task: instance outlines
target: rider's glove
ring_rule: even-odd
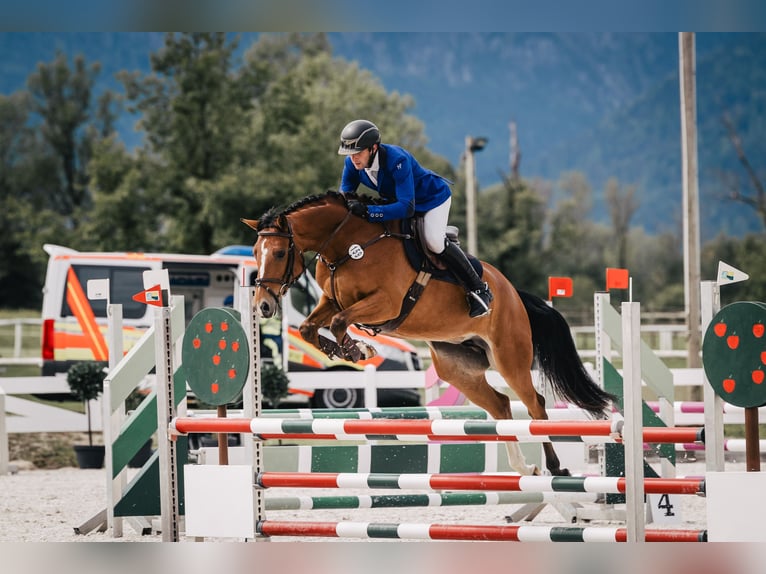
[[[358,201],[350,200],[348,203],[349,210],[352,214],[362,218],[367,219],[369,214],[368,209],[366,205]]]

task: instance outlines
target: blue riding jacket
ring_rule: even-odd
[[[350,157],[346,157],[340,187],[342,194],[356,191],[360,183],[378,192],[380,196],[390,202],[383,205],[368,205],[369,220],[375,222],[407,218],[417,213],[424,213],[444,203],[452,195],[448,180],[429,170],[423,168],[409,152],[401,147],[389,144],[379,144],[378,151],[379,171],[377,175],[377,185],[371,180],[364,170],[356,170]]]

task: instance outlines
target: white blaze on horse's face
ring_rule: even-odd
[[[256,287],[254,298],[254,305],[259,315],[265,318],[273,317],[279,309],[279,300],[287,289],[287,281],[292,272],[287,267],[289,261],[287,241],[285,237],[261,236],[254,246],[254,256],[258,267]]]

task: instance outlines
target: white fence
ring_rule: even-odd
[[[660,358],[687,358],[686,343],[688,332],[684,324],[646,324],[641,327],[642,336]],[[17,318],[15,319],[0,319],[0,331],[13,329],[13,348],[11,356],[0,356],[0,366],[9,365],[42,365],[41,357],[23,357],[23,336],[33,326],[38,332],[43,320],[37,318]],[[595,354],[595,335],[593,326],[572,327],[572,333],[576,340],[579,353],[583,359],[593,358]],[[424,349],[424,356],[428,355],[428,351]]]
[[[684,324],[647,324],[641,326],[641,336],[659,358],[687,358],[688,354],[687,348],[688,330]],[[591,326],[582,326],[580,327],[572,327],[571,331],[575,339],[580,356],[584,359],[595,357],[595,328]]]
[[[15,318],[11,319],[0,319],[0,332],[4,332],[13,330],[13,343],[10,357],[0,353],[0,366],[17,365],[23,365],[42,366],[42,360],[38,352],[38,356],[32,357],[24,357],[23,348],[24,348],[23,341],[26,330],[27,334],[32,326],[39,338],[40,332],[40,328],[42,324],[42,319],[38,318]]]
[[[69,387],[64,376],[54,377],[0,377],[0,475],[7,474],[9,465],[8,433],[55,432],[88,432],[88,415],[37,401],[23,395],[60,395],[70,393]],[[101,398],[90,401],[90,427],[92,431],[98,432],[102,431]]]

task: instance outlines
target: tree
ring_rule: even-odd
[[[47,210],[48,190],[57,183],[55,177],[50,176],[56,172],[56,164],[38,134],[30,125],[31,101],[27,93],[18,91],[10,96],[0,96],[0,229],[0,300],[4,306],[33,308],[41,303],[41,275],[44,269],[44,253],[41,247],[47,238],[57,237],[53,232],[63,233],[59,220]]]
[[[40,116],[42,122],[40,129],[43,138],[50,148],[57,162],[58,185],[48,190],[48,201],[55,211],[66,217],[72,229],[79,228],[84,211],[90,207],[91,196],[88,185],[88,162],[91,156],[92,145],[97,139],[112,132],[114,115],[111,110],[115,99],[110,95],[103,95],[94,111],[92,104],[94,82],[101,68],[97,62],[87,66],[83,56],[76,56],[71,67],[66,56],[59,52],[52,63],[39,63],[36,71],[29,76],[27,83],[32,99],[32,111]],[[93,125],[99,123],[98,129]]]
[[[636,192],[636,186],[630,186],[623,189],[615,178],[610,178],[606,183],[605,196],[612,224],[616,249],[616,267],[623,268],[628,268],[628,240],[631,220],[639,206],[635,196]]]
[[[91,184],[94,191],[94,205],[89,215],[88,222],[81,230],[81,239],[86,246],[95,250],[122,251],[168,251],[163,230],[172,213],[173,207],[167,196],[157,189],[157,182],[164,180],[162,166],[142,149],[130,155],[122,143],[112,137],[98,143],[90,166]]]
[[[388,93],[376,78],[353,63],[333,57],[320,48],[312,49],[316,45],[302,36],[264,35],[246,56],[246,68],[255,67],[259,72],[246,71],[244,75],[268,78],[270,83],[259,90],[260,97],[254,102],[249,131],[245,135],[237,168],[209,191],[216,200],[222,224],[218,229],[221,233],[235,232],[240,241],[251,241],[252,233],[243,226],[231,226],[243,216],[256,217],[272,206],[286,205],[299,198],[337,188],[340,180],[343,158],[337,155],[339,133],[350,120],[362,117],[372,119],[381,130],[384,142],[402,145],[412,151],[423,165],[449,178],[454,178],[454,171],[446,160],[426,151],[422,123],[407,113],[414,103],[411,97]],[[283,65],[298,50],[304,55],[289,66]]]
[[[241,136],[250,100],[242,74],[236,70],[234,54],[238,40],[229,41],[224,33],[171,34],[166,35],[164,48],[151,55],[152,74],[121,74],[131,111],[142,115],[138,125],[147,133],[148,153],[140,158],[142,162],[154,162],[162,168],[156,171],[157,179],[151,182],[147,194],[163,197],[174,217],[165,221],[168,228],[165,239],[168,248],[183,251],[209,253],[216,249],[209,198],[203,193],[207,185],[221,177],[234,160],[234,147]]]
[[[579,172],[570,172],[563,175],[558,183],[558,188],[563,196],[554,206],[550,216],[550,232],[549,253],[550,261],[559,267],[559,274],[563,273],[572,275],[576,273],[599,277],[603,271],[603,249],[608,243],[605,229],[593,223],[589,216],[592,206],[592,189],[584,175]]]
[[[482,256],[494,265],[519,288],[539,293],[546,289],[547,271],[543,263],[543,229],[545,220],[544,203],[540,195],[524,181],[512,174],[501,174],[503,181],[502,185],[491,187],[479,194],[478,209]]]
[[[730,200],[741,203],[753,209],[758,216],[766,231],[766,191],[757,171],[751,164],[745,152],[744,146],[731,119],[724,113],[722,120],[730,141],[734,149],[738,159],[745,171],[751,187],[750,191],[743,190],[738,178],[729,178],[729,189],[728,196]]]

